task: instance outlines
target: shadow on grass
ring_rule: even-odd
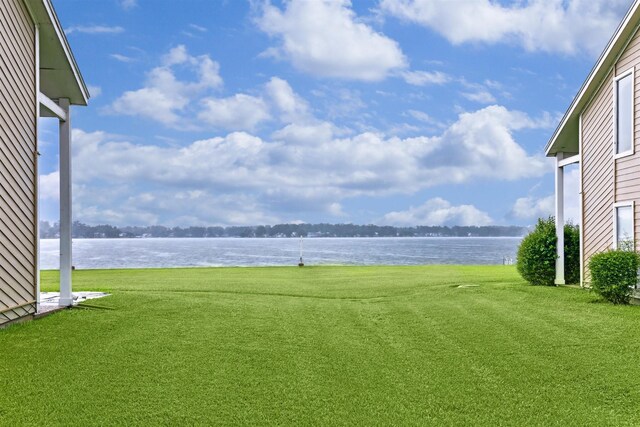
[[[84,304],[80,305],[79,305],[72,307],[72,309],[76,309],[95,310],[102,310],[115,311],[116,309],[111,307],[99,306],[87,304],[82,303]]]
[[[603,298],[598,298],[598,297],[589,301],[590,304],[610,304],[607,300]]]

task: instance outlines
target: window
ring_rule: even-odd
[[[617,78],[615,82],[615,135],[615,141],[616,155],[627,155],[633,153],[633,84],[634,76],[632,72]]]
[[[624,202],[614,204],[614,247],[618,249],[634,249],[634,206],[633,202]]]

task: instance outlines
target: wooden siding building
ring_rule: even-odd
[[[617,247],[635,245],[640,236],[640,148],[640,58],[640,0],[635,0],[568,109],[546,148],[546,155],[556,157],[556,230],[558,238],[558,257],[556,267],[556,284],[564,284],[564,244],[563,169],[570,164],[579,164],[579,177],[581,285],[589,287],[588,261],[593,254]]]
[[[88,93],[50,0],[0,0],[0,327],[15,320],[30,316],[37,312],[39,303],[38,156],[38,117],[54,117],[60,121],[61,227],[67,227],[61,235],[61,304],[70,305],[72,301],[71,286],[71,218],[70,105],[87,105]]]

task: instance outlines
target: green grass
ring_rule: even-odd
[[[247,268],[75,271],[75,290],[105,290],[114,295],[35,321],[0,330],[0,425],[82,425],[307,424],[556,425],[639,425],[637,406],[640,399],[637,370],[640,360],[640,307],[615,306],[599,302],[593,294],[577,289],[527,286],[511,267],[430,266],[426,267],[355,267]],[[56,273],[43,273],[43,289],[55,289]]]

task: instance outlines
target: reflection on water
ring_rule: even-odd
[[[252,266],[297,265],[299,254],[299,239],[265,238],[154,238],[150,239],[74,239],[73,246],[74,265],[78,268],[124,268],[210,266]],[[514,257],[521,238],[416,238],[309,238],[304,241],[304,260],[306,265],[335,264],[362,265],[477,264],[502,264],[504,257]],[[58,240],[44,239],[41,243],[41,268],[55,270],[58,266]]]

